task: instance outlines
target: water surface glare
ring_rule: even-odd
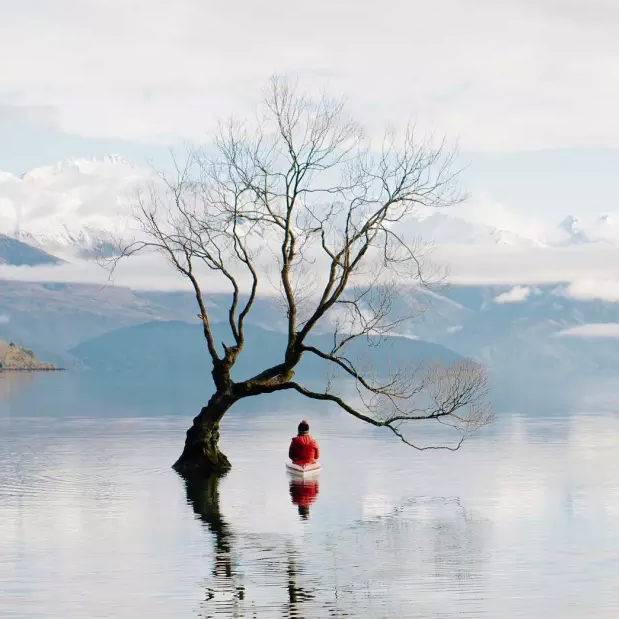
[[[123,416],[117,410],[85,417],[43,414],[13,406],[10,398],[0,401],[0,616],[4,619],[246,617],[373,617],[450,618],[454,617],[603,618],[619,617],[619,481],[619,418],[608,414],[585,414],[566,417],[499,416],[495,426],[457,452],[414,452],[387,435],[333,413],[307,413],[322,447],[324,468],[316,484],[293,485],[283,470],[287,443],[301,413],[233,411],[222,429],[224,448],[235,466],[227,478],[186,485],[170,468],[193,410],[174,417]]]

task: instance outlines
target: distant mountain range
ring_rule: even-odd
[[[409,303],[412,296],[429,309],[400,332],[410,350],[427,343],[439,345],[434,353],[475,357],[489,367],[497,401],[503,405],[535,408],[551,406],[613,406],[619,369],[619,327],[613,332],[611,327],[619,325],[619,303],[573,299],[562,294],[562,286],[544,286],[527,289],[526,293],[508,286],[454,286],[440,294],[411,291],[399,301]],[[131,368],[146,367],[156,375],[188,371],[209,390],[208,357],[196,320],[195,301],[190,293],[140,292],[120,288],[65,284],[38,284],[0,281],[0,337],[34,349],[44,358],[61,366],[76,369],[91,367],[111,374],[115,368],[131,375]],[[249,324],[266,341],[247,351],[277,350],[286,324],[275,299],[259,298],[249,318]],[[222,323],[226,320],[227,297],[208,293],[206,297],[214,321]],[[262,364],[262,360],[245,359],[238,370],[248,372]],[[611,332],[607,337],[596,336],[590,325],[597,325]],[[158,328],[167,339],[163,349],[159,345]],[[170,330],[179,332],[170,337]]]
[[[151,172],[119,156],[110,156],[100,159],[68,159],[53,165],[31,170],[20,177],[0,171],[0,234],[60,258],[108,255],[113,251],[114,240],[124,235],[134,224],[130,223],[130,201],[136,189],[151,178]],[[504,245],[523,247],[568,246],[589,243],[619,245],[619,218],[611,214],[602,214],[585,223],[570,215],[536,236],[532,236],[466,219],[457,208],[446,212],[432,210],[420,213],[419,220],[410,223],[409,232],[413,235],[439,244]]]
[[[86,341],[69,351],[88,369],[93,371],[141,377],[146,376],[182,380],[191,379],[209,381],[212,368],[205,344],[201,326],[180,321],[155,321],[113,331]],[[396,336],[368,342],[364,339],[358,340],[347,348],[347,357],[363,366],[369,363],[376,376],[387,376],[390,367],[401,367],[404,363],[412,368],[419,363],[437,360],[448,363],[461,359],[460,355],[438,344]],[[286,337],[283,333],[271,331],[249,324],[246,329],[246,344],[233,370],[233,379],[247,378],[281,361],[286,344]],[[297,370],[297,377],[304,381],[325,383],[328,373],[335,369],[334,379],[343,379],[347,377],[343,371],[311,354],[305,354]],[[230,332],[226,323],[215,323],[212,328],[217,342],[230,341]],[[310,342],[324,350],[329,350],[332,339],[326,335],[316,335]]]
[[[402,328],[399,334],[418,346],[412,338],[438,345],[452,354],[473,357],[488,365],[498,391],[507,399],[528,397],[533,403],[554,400],[571,403],[614,391],[619,365],[619,303],[574,298],[561,283],[539,286],[522,285],[456,286],[435,293],[403,288],[394,305],[415,303],[430,307],[418,320]],[[68,160],[55,165],[33,170],[20,177],[0,172],[0,265],[37,268],[111,253],[113,238],[126,232],[129,199],[134,188],[150,178],[149,172],[118,156],[96,160]],[[167,351],[159,362],[155,357],[158,349],[142,343],[151,356],[150,362],[165,371],[170,359],[192,359],[197,368],[204,352],[199,336],[192,345],[196,319],[195,301],[189,292],[141,292],[107,286],[54,283],[30,283],[0,280],[0,338],[18,342],[57,364],[75,368],[111,363],[117,357],[109,343],[115,338],[130,337],[137,342],[147,328],[136,326],[155,321],[172,321],[187,344]],[[537,238],[467,220],[443,211],[423,212],[408,232],[441,245],[506,246],[529,248],[559,247],[591,244],[619,246],[619,222],[613,215],[602,215],[586,223],[569,216]],[[275,340],[285,329],[285,321],[275,299],[259,298],[248,320],[257,333],[270,332]],[[226,296],[205,293],[214,321],[226,320]],[[124,361],[114,367],[126,367],[141,360],[121,348]]]

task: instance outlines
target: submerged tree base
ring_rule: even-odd
[[[194,420],[192,427],[188,430],[185,445],[183,452],[172,468],[183,477],[223,475],[231,469],[231,464],[226,456],[219,448],[219,422],[228,407],[224,407],[218,402],[211,401]]]
[[[172,467],[176,472],[185,478],[192,477],[198,475],[208,477],[213,475],[222,476],[231,469],[231,464],[226,456],[222,452],[218,451],[217,455],[209,454],[198,454],[190,459],[183,454]]]

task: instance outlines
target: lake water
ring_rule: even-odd
[[[449,617],[608,618],[619,616],[619,417],[610,413],[544,417],[541,413],[498,415],[495,424],[456,452],[414,452],[391,437],[333,410],[304,410],[302,399],[265,401],[233,409],[223,425],[223,447],[235,467],[225,479],[188,486],[169,468],[181,448],[186,427],[197,410],[197,391],[177,399],[177,405],[136,392],[131,386],[97,385],[67,374],[38,376],[0,375],[0,617],[6,619],[260,617],[271,618],[368,617],[445,618]],[[283,469],[288,443],[300,418],[307,417],[322,447],[324,468],[316,485],[292,486]]]

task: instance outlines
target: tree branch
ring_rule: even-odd
[[[399,426],[407,421],[434,420],[454,427],[463,437],[489,422],[492,414],[483,401],[487,394],[485,371],[471,362],[410,367],[405,362],[374,370],[351,358],[352,343],[366,335],[368,347],[377,346],[414,318],[421,311],[405,297],[416,287],[429,287],[432,283],[420,244],[406,233],[423,208],[444,208],[460,201],[452,169],[453,153],[432,137],[421,139],[412,125],[401,133],[387,132],[379,146],[365,139],[360,127],[347,114],[343,100],[310,97],[285,80],[273,78],[265,98],[262,118],[254,125],[232,121],[219,127],[211,149],[191,149],[183,166],[174,159],[176,178],[170,179],[161,173],[145,195],[138,196],[134,212],[142,237],[125,244],[120,258],[148,250],[160,253],[191,284],[214,370],[216,388],[243,397],[289,388],[309,398],[334,402],[349,414],[376,426],[386,426],[409,445]],[[238,384],[231,380],[230,371],[245,348],[245,327],[271,273],[286,318],[287,343],[277,362]],[[315,392],[291,380],[305,352],[316,357],[354,381],[361,406],[352,406],[329,390]],[[224,355],[219,354],[213,338],[211,317],[203,293],[206,277],[220,277],[230,294],[226,314],[231,339],[222,342]],[[320,330],[332,333],[331,351],[309,344],[311,335]]]

